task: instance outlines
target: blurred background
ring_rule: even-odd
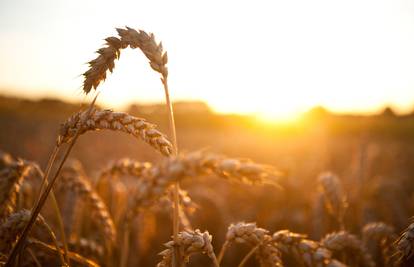
[[[92,98],[82,93],[82,73],[87,70],[86,62],[96,57],[95,51],[104,44],[104,38],[115,35],[115,28],[127,26],[152,32],[168,52],[170,88],[175,110],[179,149],[183,152],[204,149],[234,157],[250,158],[257,162],[274,165],[288,175],[281,183],[284,191],[268,187],[250,187],[209,179],[183,185],[200,208],[191,217],[193,227],[212,232],[215,244],[222,243],[228,223],[240,221],[255,221],[262,227],[272,230],[288,229],[307,234],[316,239],[335,228],[332,218],[320,219],[315,211],[319,194],[316,179],[321,172],[331,171],[339,175],[348,195],[350,206],[346,224],[349,230],[355,233],[366,223],[377,220],[385,221],[401,231],[408,223],[413,213],[414,130],[414,2],[401,0],[299,1],[107,1],[2,0],[0,6],[0,149],[13,155],[36,161],[44,167],[53,148],[60,124]],[[116,63],[115,70],[100,87],[98,106],[141,116],[158,125],[163,132],[168,132],[168,120],[163,91],[158,75],[150,69],[141,51],[125,49]],[[89,133],[79,139],[71,155],[82,162],[87,173],[92,177],[111,161],[127,156],[142,161],[157,162],[162,158],[147,146],[124,134],[103,131],[99,133]],[[147,221],[148,233],[134,248],[141,248],[138,259],[130,259],[130,264],[155,264],[163,243],[169,239],[169,217],[164,215],[158,220]],[[231,267],[241,252],[225,260]]]

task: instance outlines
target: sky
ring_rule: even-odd
[[[334,112],[373,113],[388,105],[401,112],[414,110],[414,0],[320,0],[228,1],[224,0],[192,1],[134,1],[74,0],[68,1],[46,0],[1,0],[0,7],[0,94],[16,95],[28,97],[59,97],[74,101],[86,101],[82,91],[82,73],[87,70],[86,62],[96,57],[95,51],[104,44],[103,39],[116,34],[115,28],[127,26],[151,32],[162,42],[169,55],[169,84],[173,100],[204,100],[217,112],[258,114],[272,118],[290,118],[320,104]],[[164,102],[164,93],[158,75],[149,68],[147,61],[139,50],[124,49],[112,75],[101,86],[100,102],[109,107],[118,108],[133,102]]]

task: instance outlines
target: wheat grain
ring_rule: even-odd
[[[98,110],[94,108],[89,114],[88,110],[79,112],[70,117],[66,122],[61,125],[60,133],[57,141],[57,145],[70,142],[75,136],[78,130],[80,135],[89,131],[104,130],[122,131],[141,139],[152,146],[158,151],[165,155],[170,155],[173,147],[164,134],[155,129],[155,125],[150,123],[143,119],[132,116],[126,113],[116,112],[109,110]]]
[[[321,244],[330,250],[334,252],[344,253],[353,259],[359,259],[361,265],[368,267],[374,267],[375,265],[374,261],[373,261],[371,256],[368,252],[363,244],[356,236],[345,231],[339,231],[341,232],[336,232],[328,234],[321,240]]]
[[[200,230],[196,229],[195,231],[191,231],[187,230],[179,233],[177,241],[169,241],[164,245],[168,248],[163,251],[159,254],[163,257],[162,261],[157,264],[157,267],[170,267],[172,263],[173,253],[174,247],[177,247],[181,261],[188,263],[191,255],[197,253],[206,253],[213,261],[216,267],[218,267],[216,256],[215,256],[211,242],[212,238],[210,234],[206,231],[202,233]]]

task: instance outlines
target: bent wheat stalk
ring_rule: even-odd
[[[90,69],[83,74],[85,78],[83,89],[87,95],[92,89],[96,89],[101,81],[105,80],[107,71],[113,71],[115,59],[119,58],[120,50],[130,46],[132,49],[139,48],[149,60],[149,63],[152,69],[161,74],[161,79],[164,89],[168,113],[171,136],[173,143],[173,154],[177,156],[178,150],[173,110],[168,87],[168,70],[167,66],[168,60],[168,55],[163,49],[162,42],[156,43],[154,34],[149,34],[144,31],[127,27],[124,29],[118,28],[117,31],[120,38],[114,37],[110,37],[106,39],[106,47],[102,48],[97,51],[99,55],[96,59],[89,62]],[[173,228],[174,240],[177,241],[179,229],[179,186],[177,181],[174,186],[174,201]]]

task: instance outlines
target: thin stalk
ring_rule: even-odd
[[[70,259],[68,255],[68,248],[64,225],[61,213],[62,214],[55,196],[53,189],[51,191],[51,195],[52,205],[56,215],[63,246],[64,253],[65,259],[68,265],[70,266]],[[55,160],[59,148],[60,147],[56,146],[55,147],[48,163],[47,169],[46,167],[47,174],[42,172],[40,168],[36,165],[35,164],[35,168],[39,174],[43,177],[41,187],[39,191],[39,197],[37,201],[36,202],[37,205],[39,201],[41,194],[42,191],[44,186],[48,186],[48,181],[47,177],[49,174],[51,167]]]
[[[66,262],[61,252],[56,236],[53,231],[48,224],[44,221],[43,224],[44,228],[45,227],[49,234],[55,246],[57,251],[58,251],[58,255],[60,260],[62,264],[62,266],[68,266],[65,264]]]
[[[123,236],[123,243],[122,247],[120,263],[120,267],[125,267],[127,263],[128,254],[129,252],[129,239],[130,229],[130,225],[128,222],[125,226],[125,228]]]
[[[172,103],[170,99],[167,77],[164,76],[161,80],[163,84],[164,88],[165,96],[166,100],[166,104],[168,108],[169,126],[171,134],[171,138],[173,143],[173,156],[177,156],[178,152],[178,148],[176,134],[176,130],[173,111]],[[173,186],[174,198],[173,227],[173,239],[176,244],[178,243],[179,223],[179,183],[177,180]],[[180,266],[180,262],[178,254],[178,250],[176,247],[174,250],[174,255],[173,266]]]
[[[256,252],[260,245],[260,244],[256,246],[250,250],[248,254],[246,254],[244,258],[242,260],[238,266],[239,267],[243,267],[254,253]]]
[[[219,253],[218,259],[218,263],[220,264],[224,256],[225,251],[226,251],[230,244],[227,239],[224,244],[223,244],[221,249]]]
[[[80,127],[79,127],[73,139],[70,143],[58,168],[55,174],[50,183],[46,186],[45,190],[36,206],[32,211],[31,218],[30,218],[21,235],[17,242],[13,248],[11,253],[4,267],[12,267],[15,260],[25,242],[25,241],[37,218],[53,186],[59,175],[62,168],[79,136],[80,132]],[[88,117],[99,94],[97,93],[94,99],[91,103],[87,113],[86,117]],[[47,179],[47,177],[44,178]]]
[[[74,261],[78,263],[83,266],[94,267],[100,267],[98,264],[93,261],[82,256],[74,252],[69,252],[69,257]],[[49,252],[58,253],[57,249],[55,247],[38,240],[34,239],[29,239],[28,242],[29,245],[36,246],[44,251]]]
[[[31,248],[29,248],[27,249],[32,258],[35,263],[36,267],[42,267],[41,263],[40,262],[37,258],[35,254],[34,253]]]

